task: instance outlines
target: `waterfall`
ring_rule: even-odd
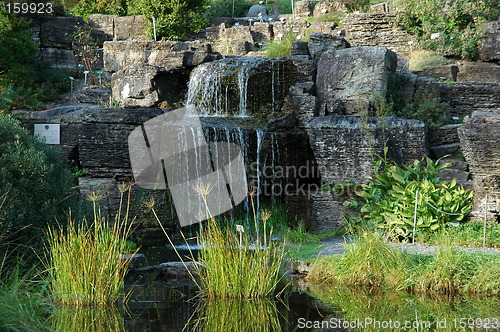
[[[283,59],[267,59],[228,58],[201,64],[192,71],[189,83],[186,104],[191,107],[193,114],[204,116],[229,116],[246,117],[263,111],[274,112],[277,106],[283,102],[291,83],[287,74],[294,71],[286,69],[287,62]]]

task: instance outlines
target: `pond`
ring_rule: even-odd
[[[479,330],[496,331],[500,330],[500,297],[421,297],[402,292],[385,292],[375,289],[362,289],[354,290],[341,287],[330,287],[305,283],[302,279],[290,279],[290,284],[278,299],[244,301],[236,300],[203,300],[198,297],[197,289],[190,280],[149,281],[147,277],[127,287],[130,292],[130,300],[125,307],[103,310],[87,309],[62,311],[53,318],[54,331],[334,331],[387,331],[391,330],[422,331],[436,330],[443,331],[470,330],[474,327]]]

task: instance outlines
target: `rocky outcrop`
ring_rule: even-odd
[[[188,70],[178,69],[168,69],[161,67],[145,64],[134,64],[123,69],[117,72],[112,75],[112,94],[115,100],[119,102],[120,106],[126,108],[130,108],[143,107],[143,108],[159,106],[160,103],[165,102],[171,107],[175,107],[176,104],[180,103],[184,95],[183,93],[187,85],[189,74]]]
[[[361,109],[368,109],[369,100],[379,96],[385,96],[387,89],[387,82],[389,73],[396,71],[396,54],[388,49],[383,47],[355,47],[329,52],[323,53],[318,64],[316,81],[317,91],[321,109],[324,109],[329,101],[333,99],[340,99],[345,105],[347,110],[347,114],[356,114]]]
[[[145,64],[163,67],[169,69],[192,68],[204,62],[211,61],[222,58],[220,54],[212,51],[210,44],[198,42],[183,42],[163,41],[159,42],[145,41],[120,41],[116,42],[104,42],[104,66],[105,70],[111,73],[117,72],[122,69],[130,65],[137,64]]]
[[[373,169],[372,163],[374,154],[382,155],[385,141],[389,149],[388,157],[397,162],[411,163],[427,154],[427,130],[425,124],[416,120],[406,120],[389,117],[380,119],[372,118],[365,119],[355,116],[330,115],[332,116],[316,117],[306,123],[306,128],[312,148],[324,182],[329,183],[342,184],[352,179],[358,183],[366,183],[366,177],[372,173]]]
[[[325,17],[331,16],[341,13],[347,13],[348,9],[344,1],[340,0],[335,0],[331,1],[321,1],[316,4],[314,8],[313,15],[315,19],[321,19]]]
[[[484,38],[483,38],[479,47],[479,56],[481,60],[485,61],[489,61],[493,62],[500,63],[500,17],[496,20],[491,20],[486,22],[483,27],[483,32]]]
[[[302,82],[294,85],[290,87],[289,93],[285,100],[283,107],[283,112],[288,113],[293,113],[298,120],[301,127],[304,127],[304,124],[309,120],[318,115],[318,102],[317,98],[314,94],[315,87],[313,82]]]
[[[309,50],[309,53],[313,59],[313,60],[318,61],[322,54],[328,51],[333,51],[350,47],[349,43],[342,37],[336,35],[314,32],[310,34],[308,46]]]
[[[500,221],[500,150],[497,145],[500,141],[500,112],[494,113],[475,112],[464,120],[464,125],[458,131],[464,157],[469,164],[472,175],[472,185],[475,192],[474,199],[474,209],[472,215],[475,219],[483,220],[485,216],[488,221]]]
[[[397,53],[406,54],[410,52],[410,46],[408,43],[415,40],[411,35],[398,25],[396,15],[391,13],[363,13],[359,14],[350,14],[345,18],[344,23],[346,34],[346,38],[352,46],[371,46],[386,47]]]
[[[312,15],[313,3],[312,1],[308,0],[302,0],[294,3],[294,15],[299,17],[306,18]]]

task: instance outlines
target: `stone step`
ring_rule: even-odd
[[[458,159],[450,158],[443,158],[439,163],[439,164],[448,163],[452,163],[452,165],[447,169],[454,169],[468,172],[469,169],[468,164],[466,161]]]
[[[430,149],[433,157],[437,159],[441,158],[448,155],[453,158],[456,159],[460,159],[461,149],[460,144],[456,143],[451,143],[453,144],[446,144],[435,146],[431,146]]]
[[[438,177],[443,180],[447,180],[450,181],[454,179],[458,181],[468,181],[470,176],[470,172],[463,171],[456,169],[450,168],[448,168],[443,170],[438,173]]]

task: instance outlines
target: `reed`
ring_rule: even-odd
[[[127,252],[127,245],[126,241],[131,231],[131,225],[128,221],[131,185],[119,187],[121,193],[120,210],[114,222],[109,223],[102,217],[96,203],[100,197],[96,194],[92,194],[88,197],[94,204],[94,220],[88,224],[86,220],[76,223],[70,216],[66,230],[61,227],[48,229],[48,243],[50,286],[50,290],[57,304],[79,308],[94,305],[111,305],[124,298],[124,278],[133,255],[124,256]],[[127,191],[127,202],[124,216],[120,218],[123,199]]]

